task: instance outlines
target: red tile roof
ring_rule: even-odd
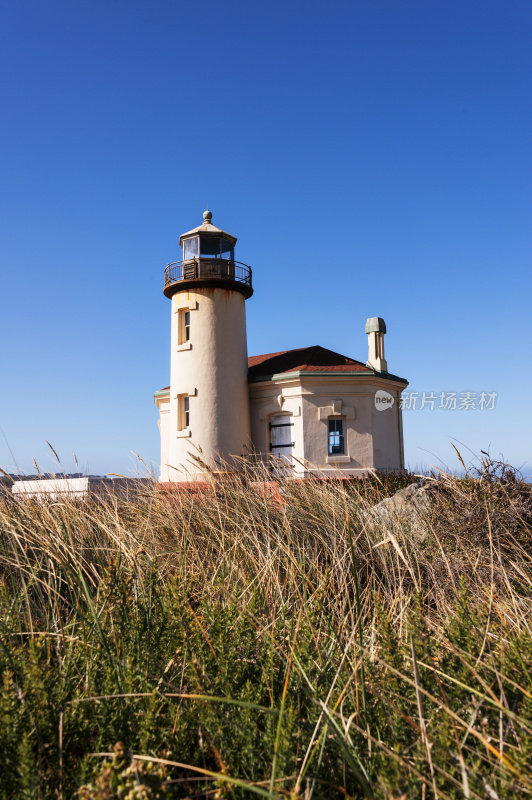
[[[302,348],[248,357],[248,378],[252,381],[284,373],[303,372],[358,373],[375,374],[373,369],[367,367],[364,363],[319,346]],[[408,383],[405,379],[386,373],[382,377],[402,382]]]
[[[370,373],[374,372],[363,363],[319,346],[310,347],[255,356],[248,358],[249,377],[254,378],[276,374],[295,372],[361,372]]]

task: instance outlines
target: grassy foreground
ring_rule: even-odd
[[[425,519],[412,530],[407,520],[395,519],[387,527],[367,513],[369,507],[411,480],[407,476],[369,479],[352,483],[285,483],[281,498],[228,479],[210,494],[170,497],[154,487],[139,486],[134,498],[108,497],[106,501],[17,502],[0,496],[0,798],[74,798],[83,784],[82,797],[315,798],[524,798],[532,795],[531,489],[508,470],[485,463],[480,474],[461,479],[445,475],[428,481],[432,502]],[[117,750],[114,768],[101,765],[118,740],[135,756],[130,767],[128,754]]]

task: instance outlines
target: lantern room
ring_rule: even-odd
[[[204,222],[202,226],[182,235],[179,240],[183,250],[183,261],[198,258],[234,260],[234,249],[237,239],[229,234],[212,225],[212,212],[208,209],[203,213]]]
[[[181,289],[192,288],[191,283],[198,285],[224,286],[238,290],[247,298],[253,293],[251,267],[235,260],[234,254],[237,238],[218,228],[212,224],[212,212],[207,208],[203,215],[203,224],[181,235],[180,242],[182,249],[182,261],[172,263],[166,267],[164,293],[168,297]]]

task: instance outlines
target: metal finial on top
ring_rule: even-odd
[[[212,213],[207,207],[206,209],[203,213],[203,218],[205,222],[210,223],[212,219]]]

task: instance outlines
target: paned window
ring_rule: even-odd
[[[344,439],[344,431],[343,420],[339,418],[328,418],[328,454],[330,455],[345,454]]]
[[[185,343],[190,341],[191,326],[190,321],[190,310],[186,309],[179,309],[179,319],[178,342],[179,345],[185,344]]]
[[[190,418],[189,397],[186,395],[179,395],[178,398],[178,430],[188,429],[190,425]]]

